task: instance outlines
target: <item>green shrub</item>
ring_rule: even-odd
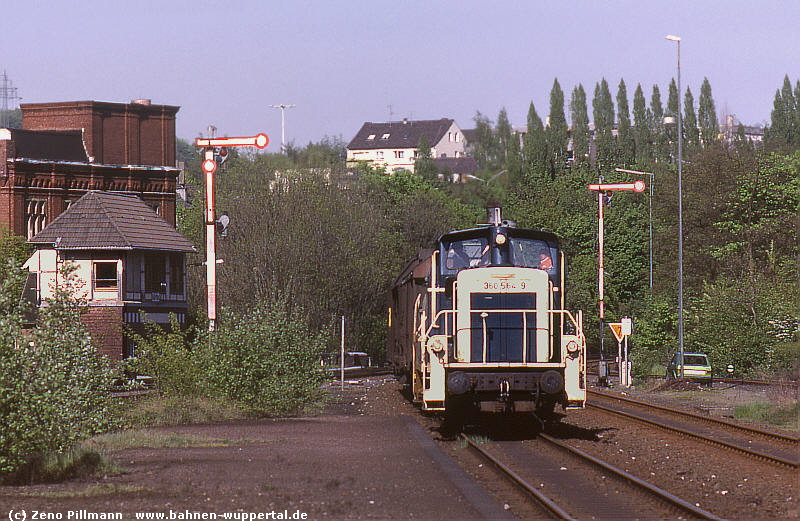
[[[207,353],[209,383],[218,394],[262,414],[279,414],[298,411],[318,400],[320,396],[320,386],[323,376],[318,370],[318,360],[329,340],[329,331],[313,331],[308,327],[301,310],[293,309],[287,300],[280,298],[268,304],[259,305],[247,314],[225,314],[212,338],[213,342]]]
[[[113,375],[110,363],[99,355],[80,319],[84,303],[73,298],[77,289],[74,268],[66,267],[61,271],[60,284],[52,297],[40,310],[39,321],[34,329],[23,333],[19,311],[10,311],[0,314],[0,425],[0,472],[14,472],[27,462],[70,450],[78,441],[112,426],[112,402],[107,391]],[[13,273],[0,286],[0,301],[7,301],[16,295],[8,289],[22,273]],[[11,310],[10,306],[0,302],[0,310]]]
[[[158,324],[144,322],[146,333],[142,335],[129,332],[129,335],[136,344],[136,357],[126,360],[126,368],[133,373],[153,377],[159,389],[171,396],[193,397],[200,396],[203,392],[203,361],[199,352],[191,348],[190,331],[183,331],[175,315],[171,315],[170,330],[164,330]]]

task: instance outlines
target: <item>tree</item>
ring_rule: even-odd
[[[684,99],[684,106],[683,129],[685,141],[688,148],[694,147],[699,145],[700,139],[696,113],[694,105],[694,99],[689,86],[687,88]]]
[[[634,158],[635,148],[633,133],[631,126],[630,112],[628,103],[627,90],[624,80],[621,78],[618,88],[616,99],[617,103],[618,125],[618,135],[617,139],[618,143],[617,147],[618,151],[617,156],[619,161],[623,164],[627,165],[632,163]]]
[[[556,77],[551,89],[550,96],[549,120],[548,120],[545,131],[547,144],[547,148],[551,163],[553,176],[562,170],[566,164],[568,140],[569,142],[568,127],[565,115],[565,111],[564,94]]]
[[[640,163],[650,160],[652,155],[652,137],[650,120],[651,116],[647,108],[645,99],[641,85],[637,84],[633,101],[633,109],[634,127],[633,131],[634,147],[634,157],[636,162]]]
[[[529,106],[527,117],[527,132],[523,139],[523,146],[524,168],[526,174],[537,177],[541,177],[550,176],[551,171],[548,159],[547,138],[540,118],[537,113],[532,101]]]
[[[499,159],[501,164],[505,164],[508,158],[509,144],[511,140],[512,130],[507,114],[506,109],[502,108],[498,115],[496,129],[496,140],[499,150]]]
[[[478,111],[473,119],[475,126],[475,142],[473,145],[473,154],[482,169],[495,169],[498,163],[498,151],[499,147],[497,142],[496,135],[492,128],[492,121]]]
[[[599,169],[609,168],[614,163],[616,147],[613,133],[613,129],[615,120],[614,113],[614,107],[607,81],[603,77],[601,82],[596,85],[592,102],[595,133],[594,137],[596,150],[596,163]]]
[[[672,157],[677,157],[677,149],[678,123],[680,107],[679,104],[679,95],[674,77],[670,83],[669,88],[666,117],[667,116],[674,118],[674,125],[666,125],[667,138],[670,144],[670,153]]]
[[[418,153],[415,162],[414,173],[432,182],[438,182],[438,170],[432,159],[432,152],[431,147],[428,142],[427,138],[424,134],[420,136],[418,147]]]
[[[700,130],[701,140],[704,146],[708,146],[717,140],[718,132],[718,125],[713,97],[710,84],[707,78],[704,78],[701,88],[699,100],[698,119]]]
[[[651,122],[651,131],[653,139],[653,146],[654,158],[658,161],[665,160],[668,156],[668,150],[667,137],[665,132],[663,120],[664,114],[660,95],[660,91],[657,85],[653,85],[650,106],[650,110],[652,115]]]
[[[570,102],[570,115],[572,126],[573,157],[576,164],[581,164],[589,160],[589,145],[590,141],[589,128],[589,123],[586,99],[586,95],[583,86],[580,84],[573,89]]]
[[[781,90],[776,91],[771,116],[771,125],[767,130],[765,138],[772,147],[779,147],[800,146],[800,92],[800,80],[793,94],[789,76],[785,75]]]

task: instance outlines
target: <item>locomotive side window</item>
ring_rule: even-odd
[[[472,267],[479,267],[488,266],[490,259],[488,242],[486,238],[480,238],[468,239],[459,241],[455,241],[447,245],[447,252],[445,262],[446,269],[454,271]]]

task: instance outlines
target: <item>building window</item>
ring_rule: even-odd
[[[370,134],[367,138],[367,140],[374,140],[376,136],[375,134]]]
[[[117,267],[117,261],[95,261],[93,266],[94,270],[94,290],[117,290],[118,286]]]
[[[390,134],[388,133],[384,133],[386,134],[383,134],[381,139],[386,140],[388,140],[390,136]]]
[[[404,156],[404,151],[394,151],[394,157],[397,159],[402,159]]]
[[[166,277],[165,260],[163,255],[153,254],[149,254],[145,256],[145,291],[149,293],[155,293],[162,294],[166,292]]]
[[[161,204],[158,202],[146,202],[146,203],[157,215],[161,216]]]
[[[377,154],[377,158],[379,159],[383,159],[384,157],[384,152],[382,151],[378,151]]]
[[[459,142],[460,140],[459,133],[456,132],[454,135],[454,140],[455,142]]]
[[[30,239],[38,233],[45,227],[47,219],[46,206],[46,200],[34,199],[27,199],[25,202],[25,215],[27,231],[27,238]]]
[[[453,142],[453,134],[452,132],[448,132],[448,140],[449,142]]]
[[[180,295],[184,293],[184,268],[183,255],[179,254],[172,254],[170,257],[170,294],[176,295]]]

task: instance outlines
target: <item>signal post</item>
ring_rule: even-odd
[[[209,326],[209,331],[214,331],[216,316],[216,227],[217,221],[215,211],[214,176],[218,166],[214,156],[223,151],[228,147],[237,146],[255,146],[261,150],[269,144],[269,137],[265,134],[261,133],[253,137],[197,138],[194,146],[204,149],[204,159],[202,163],[202,169],[205,175],[206,205],[205,212],[206,238],[207,303]]]
[[[638,180],[633,183],[602,183],[602,175],[597,184],[591,184],[588,186],[589,190],[598,192],[598,286],[600,334],[601,350],[601,363],[604,363],[604,343],[603,339],[605,314],[604,316],[604,209],[605,203],[604,198],[609,191],[633,191],[637,193],[641,193],[645,190],[646,186],[644,181]]]

